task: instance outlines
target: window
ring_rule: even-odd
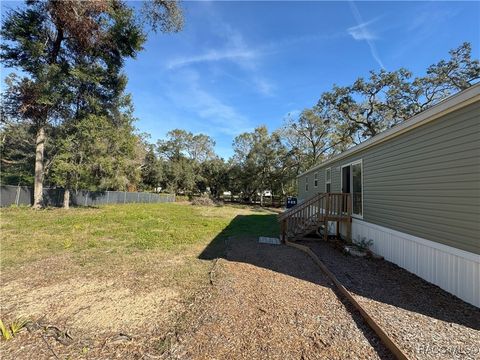
[[[325,192],[330,193],[331,191],[331,168],[327,168],[325,171]]]
[[[308,192],[308,176],[306,176],[305,179],[305,191]]]
[[[315,173],[314,176],[314,187],[317,188],[318,184],[318,173]]]

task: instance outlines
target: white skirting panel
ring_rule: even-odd
[[[352,237],[354,242],[362,240],[373,240],[372,251],[382,256],[386,259],[453,294],[465,301],[480,308],[480,255],[458,249],[404,233],[357,219],[353,219],[352,226]]]

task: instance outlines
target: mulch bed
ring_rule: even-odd
[[[359,313],[348,304],[342,302],[335,292],[334,286],[309,257],[300,251],[283,245],[260,244],[254,239],[230,239],[226,258],[218,261],[212,274],[212,290],[209,296],[197,304],[184,321],[185,326],[177,333],[178,343],[171,348],[170,357],[180,359],[392,359],[391,355],[376,335],[364,322]]]
[[[480,359],[480,310],[409,272],[387,261],[355,257],[342,253],[334,244],[318,240],[305,240],[300,243],[310,247],[337,278],[352,294],[381,327],[394,339],[408,357],[414,359]]]

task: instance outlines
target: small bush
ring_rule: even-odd
[[[371,239],[367,240],[366,237],[363,237],[359,242],[355,244],[359,250],[364,251],[368,251],[369,249],[373,244],[373,240]]]
[[[191,200],[191,204],[197,206],[215,206],[215,202],[211,199],[209,197],[201,196],[203,197],[198,197],[194,198]]]
[[[175,197],[175,201],[178,202],[185,202],[189,200],[189,197],[185,195],[176,195]]]

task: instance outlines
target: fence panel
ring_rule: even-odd
[[[93,191],[95,192],[90,192],[89,195],[91,203],[92,206],[96,206],[103,205],[107,204],[107,193],[105,190],[104,192],[100,191]]]
[[[126,193],[125,202],[128,203],[133,203],[137,202],[137,193]]]
[[[63,202],[64,189],[53,189],[45,188],[43,192],[43,198],[45,206],[60,206]]]
[[[18,187],[13,186],[11,187],[3,187],[2,185],[1,198],[1,205],[3,206],[7,206],[15,204],[18,204],[17,199]]]
[[[171,194],[159,194],[144,192],[103,191],[92,191],[80,190],[76,192],[71,190],[70,201],[71,206],[95,206],[107,204],[139,203],[170,202],[175,202],[175,195]],[[0,206],[3,207],[14,205],[25,205],[29,206],[33,204],[33,188],[25,186],[0,185]],[[45,206],[52,206],[57,207],[63,205],[64,190],[60,188],[44,188],[43,194]]]
[[[29,187],[25,186],[21,186],[20,189],[18,199],[18,204],[16,205],[25,205],[32,204],[33,202],[33,192]]]

